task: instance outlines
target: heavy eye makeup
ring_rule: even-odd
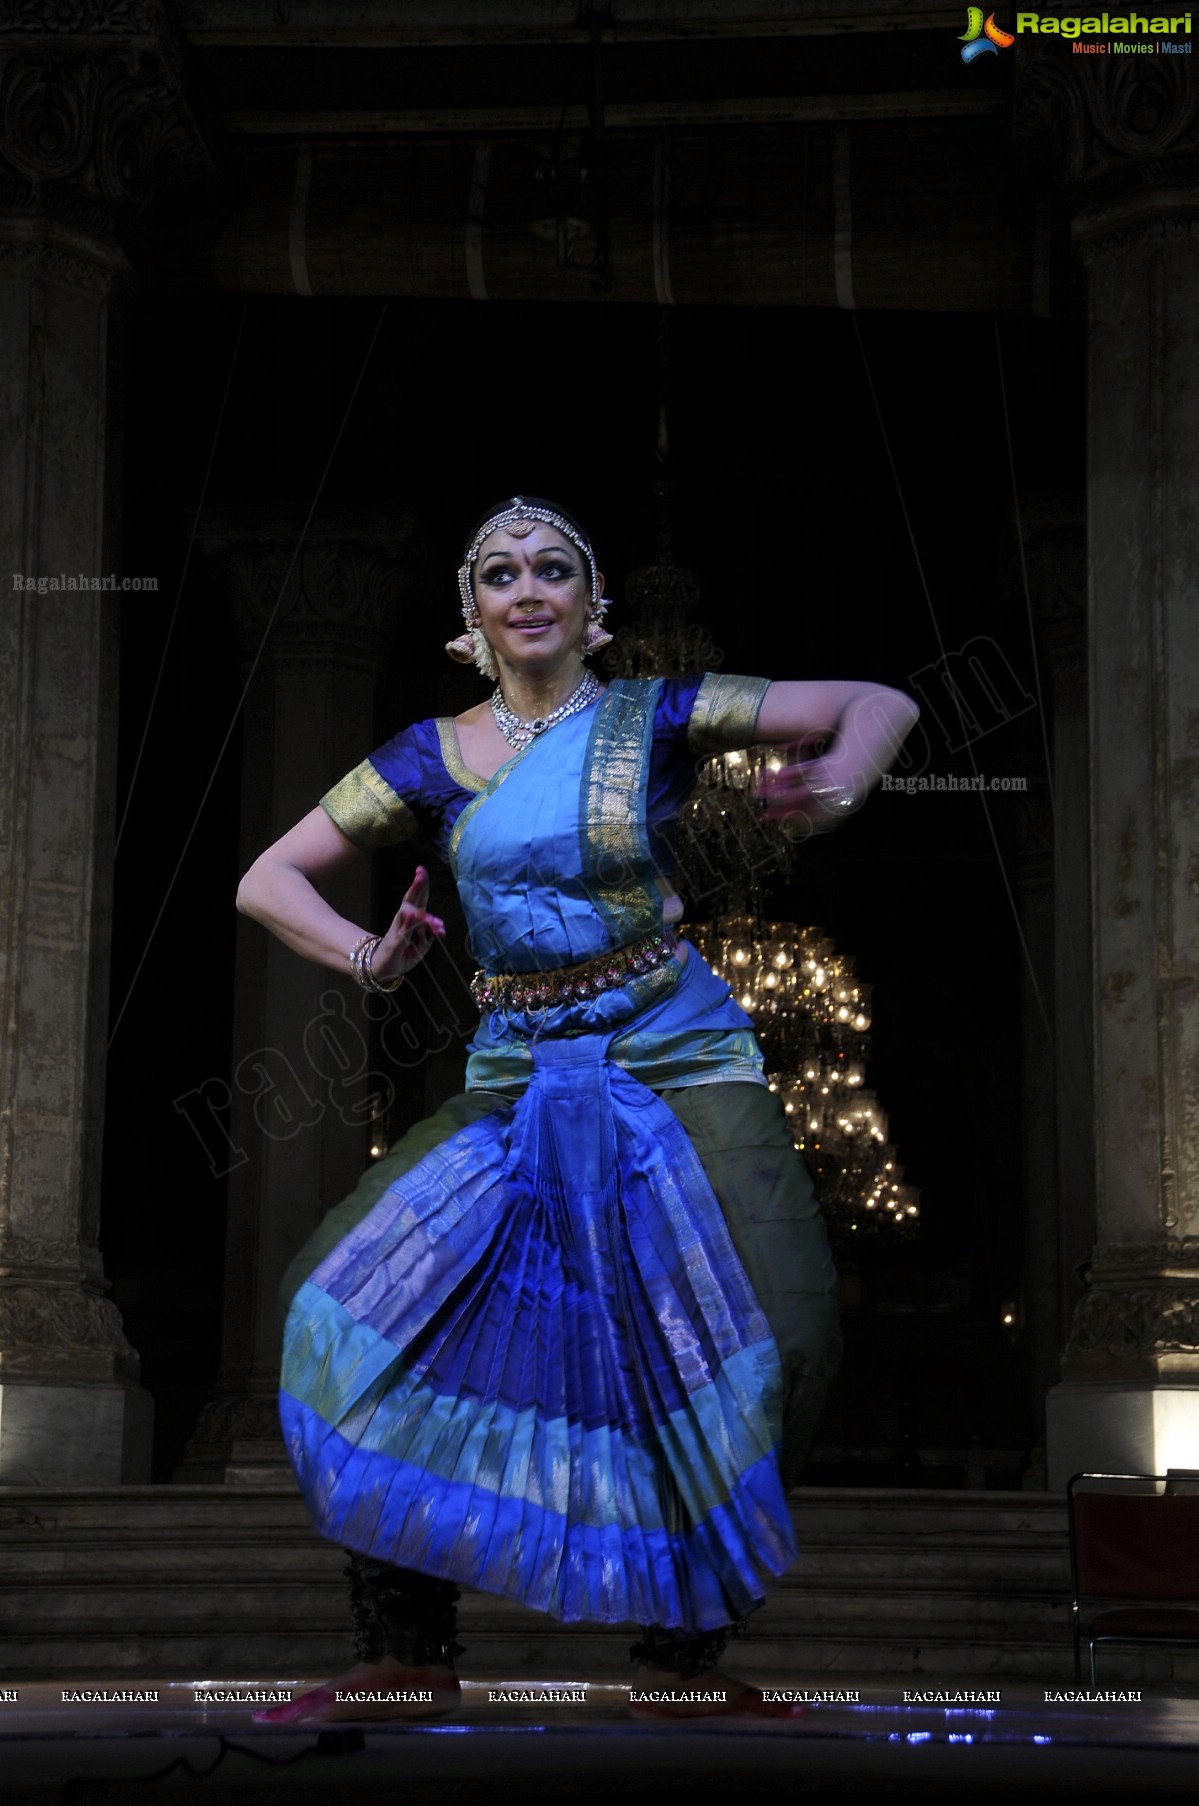
[[[577,575],[577,566],[557,559],[549,559],[544,564],[533,567],[535,578],[553,581],[567,581]],[[515,566],[497,565],[484,570],[478,580],[490,587],[504,587],[516,578]]]

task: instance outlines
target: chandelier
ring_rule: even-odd
[[[783,764],[776,748],[755,747],[714,757],[699,766],[695,791],[678,819],[677,877],[693,911],[700,906],[714,918],[690,929],[692,940],[753,1020],[771,1090],[780,1096],[796,1146],[803,1152],[832,1237],[843,1245],[876,1231],[890,1239],[913,1232],[919,1221],[918,1192],[904,1181],[880,1103],[864,1082],[870,1023],[869,986],[858,981],[851,961],[817,928],[763,920],[760,901],[767,883],[789,873],[796,845],[781,825],[766,821],[757,805],[758,779]],[[654,558],[627,576],[632,617],[605,656],[604,665],[614,677],[657,678],[719,669],[724,657],[692,613],[701,593],[698,575],[674,559],[669,468],[669,312],[663,308],[658,318],[658,420]]]
[[[704,626],[690,617],[700,594],[698,574],[675,561],[669,509],[671,483],[664,477],[653,484],[655,499],[655,555],[652,561],[629,572],[625,586],[632,615],[605,656],[604,664],[614,677],[639,678],[678,676],[719,668],[723,657]]]
[[[919,1220],[918,1192],[904,1181],[903,1169],[889,1140],[886,1113],[864,1082],[870,1024],[870,987],[857,979],[852,963],[820,929],[740,914],[692,929],[692,939],[752,1019],[763,1053],[769,1087],[781,1098],[795,1144],[805,1157],[832,1235],[841,1241],[879,1232],[891,1237],[913,1232]]]
[[[710,899],[713,908],[732,915],[746,913],[767,882],[785,876],[791,868],[794,844],[779,825],[766,821],[756,803],[757,783],[763,773],[781,770],[782,761],[776,748],[764,746],[726,753],[704,762],[698,769],[695,790],[679,815],[677,837],[677,867],[680,887],[693,902]]]

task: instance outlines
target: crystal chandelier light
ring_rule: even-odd
[[[652,485],[656,501],[655,526],[655,555],[652,561],[629,572],[625,585],[631,616],[604,658],[605,667],[615,676],[634,678],[677,676],[719,668],[723,657],[703,625],[689,618],[700,592],[698,575],[675,560],[669,509],[670,481],[663,477]]]
[[[770,1089],[780,1096],[797,1147],[804,1153],[833,1236],[854,1238],[878,1229],[890,1236],[913,1231],[919,1220],[918,1192],[904,1182],[903,1169],[888,1139],[886,1113],[864,1083],[870,1023],[870,988],[857,979],[853,965],[819,929],[782,922],[768,922],[746,913],[692,929],[692,939],[752,1019],[763,1052]]]
[[[678,818],[677,861],[680,887],[694,903],[703,900],[712,910],[732,914],[744,914],[768,882],[785,876],[790,869],[795,845],[777,825],[765,821],[755,802],[757,780],[763,772],[780,770],[782,761],[776,748],[763,746],[727,753],[704,762],[698,770],[695,790]]]

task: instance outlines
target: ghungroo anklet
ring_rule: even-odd
[[[451,1665],[464,1647],[456,1640],[458,1589],[453,1583],[350,1552],[345,1572],[349,1582],[355,1651],[364,1661],[378,1661],[388,1654],[408,1666]]]
[[[692,1633],[655,1626],[644,1629],[640,1639],[630,1647],[630,1659],[653,1667],[671,1670],[684,1680],[692,1679],[700,1673],[717,1666],[730,1636],[740,1634],[743,1625],[737,1624],[707,1631]]]

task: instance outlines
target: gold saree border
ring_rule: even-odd
[[[662,681],[613,680],[597,707],[586,752],[581,790],[581,832],[584,877],[588,892],[613,933],[617,945],[624,945],[662,927],[662,898],[653,876],[641,804],[647,778],[653,721]],[[648,879],[636,877],[638,870],[651,874]]]
[[[464,789],[478,793],[485,789],[488,781],[469,768],[463,759],[454,719],[450,717],[437,717],[435,721],[442,761],[451,778]]]

